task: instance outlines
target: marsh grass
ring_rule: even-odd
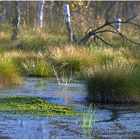
[[[23,75],[33,76],[42,77],[52,77],[54,75],[50,64],[46,61],[44,57],[46,56],[43,53],[39,52],[25,52],[20,50],[16,51],[18,50],[14,50],[10,52],[4,52],[0,54],[0,57],[3,57],[10,60],[12,63],[16,65],[17,71],[21,71],[19,72]]]
[[[52,69],[51,65],[48,63],[47,62],[45,59],[41,58],[36,58],[32,57],[30,58],[25,58],[22,63],[22,68],[24,72],[25,73],[27,73],[25,74],[29,76],[40,77],[52,77],[54,75]]]
[[[16,41],[11,41],[11,37],[12,33],[11,26],[7,25],[1,25],[2,31],[0,31],[0,51],[3,52],[13,50],[23,50],[27,52],[32,51],[36,52],[41,51],[45,51],[48,47],[53,46],[59,46],[63,44],[63,45],[67,43],[67,38],[66,34],[61,32],[62,33],[57,33],[57,34],[53,32],[52,33],[47,31],[47,27],[46,29],[45,27],[41,29],[37,28],[30,28],[22,26],[20,28],[19,33]]]
[[[0,89],[10,86],[16,85],[21,83],[22,81],[21,77],[20,76],[20,71],[19,73],[17,66],[9,59],[11,58],[0,58]]]
[[[39,51],[44,51],[49,48],[47,47],[54,46],[59,46],[63,44],[66,44],[67,42],[67,36],[64,34],[56,33],[58,34],[52,33],[48,33],[46,28],[40,29],[36,28],[38,29],[31,29],[25,28],[25,30],[20,29],[22,30],[21,31],[19,35],[19,39],[22,40],[23,40],[23,47],[21,49],[28,52],[29,51],[31,50],[36,52]]]
[[[65,46],[50,48],[48,52],[47,51],[47,56],[49,59],[49,61],[53,67],[56,76],[59,81],[57,82],[62,82],[63,84],[63,81],[72,82],[75,78],[79,78],[76,76],[82,76],[82,69],[86,67],[93,66],[97,63],[95,55],[90,51],[90,49],[77,46],[67,45]]]
[[[92,131],[93,133],[93,128],[95,120],[94,120],[95,106],[93,108],[93,106],[91,103],[87,111],[84,111],[83,115],[82,116],[83,121],[82,119],[82,125],[83,133],[86,139],[87,138],[92,138],[93,136]]]
[[[99,65],[94,67],[90,67],[84,70],[84,75],[85,75],[87,79],[87,83],[88,99],[90,101],[104,103],[136,103],[140,102],[140,84],[139,86],[140,80],[140,65],[139,61],[140,51],[139,47],[132,46],[130,47],[131,46],[124,48],[125,47],[113,48],[100,48],[96,50],[95,51],[96,48],[92,49],[98,54],[97,60],[99,57]],[[108,57],[109,59],[106,58]]]
[[[93,70],[92,73],[88,79],[87,86],[88,94],[88,98],[90,101],[104,103],[135,103],[140,102],[140,84],[139,86],[140,80],[140,68],[136,66],[137,67],[127,66],[119,66],[119,65],[116,67],[109,67],[107,66],[103,68],[101,68],[97,71]]]

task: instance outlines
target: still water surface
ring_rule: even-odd
[[[37,117],[29,118],[24,115],[11,114],[0,112],[0,138],[13,138],[28,139],[33,138],[31,139],[36,139],[40,138],[41,139],[45,138],[47,139],[56,138],[61,139],[66,138],[64,139],[71,138],[75,139],[78,138],[136,138],[140,138],[140,105],[132,105],[128,106],[124,105],[98,105],[95,112],[95,119],[94,117],[95,122],[92,130],[90,136],[83,133],[82,125],[82,118],[78,117]],[[19,86],[7,89],[0,92],[0,96],[14,96],[20,95],[33,96],[42,97],[48,101],[54,103],[60,104],[71,105],[75,106],[78,111],[82,111],[87,110],[89,105],[85,99],[86,95],[86,87],[84,82],[76,82],[67,86],[58,85],[54,79],[32,78],[25,78],[25,83]]]

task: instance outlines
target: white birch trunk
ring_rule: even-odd
[[[40,0],[39,3],[38,16],[38,27],[41,27],[42,29],[43,25],[44,13],[44,3],[45,1],[44,0]]]

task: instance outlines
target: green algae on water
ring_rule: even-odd
[[[70,106],[54,104],[55,103],[50,103],[43,99],[38,97],[22,96],[7,96],[9,97],[4,97],[0,98],[0,111],[2,111],[17,114],[25,114],[33,116],[47,117],[48,116],[78,116],[74,107]]]

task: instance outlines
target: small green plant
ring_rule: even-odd
[[[82,116],[82,120],[83,118],[82,123],[82,127],[84,135],[86,138],[91,138],[92,136],[92,132],[95,120],[94,121],[95,107],[93,109],[93,105],[91,103],[87,111],[84,111],[83,115]]]

